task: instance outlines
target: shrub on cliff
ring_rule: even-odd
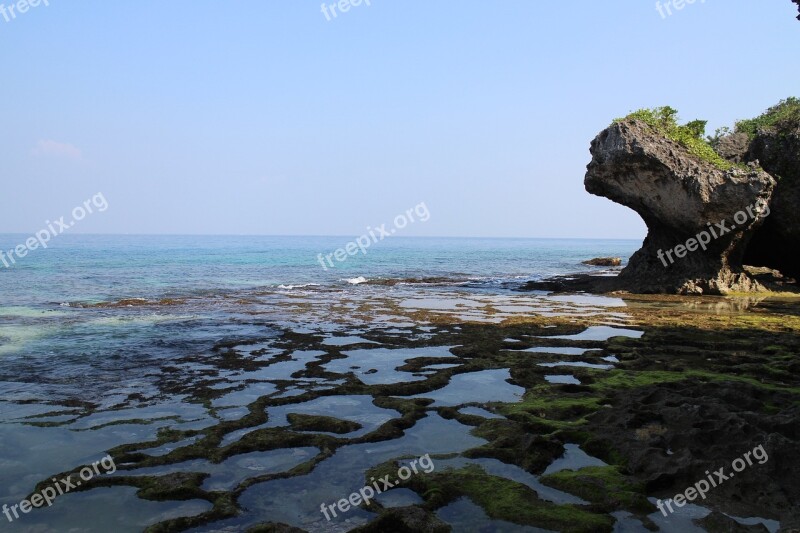
[[[703,138],[707,121],[695,120],[683,125],[678,124],[678,111],[669,106],[664,106],[651,109],[641,109],[614,121],[614,123],[629,119],[637,119],[651,126],[661,134],[685,147],[692,155],[709,162],[722,169],[726,170],[735,166],[724,159],[717,153],[709,142]]]
[[[735,127],[736,133],[746,133],[752,140],[759,130],[775,129],[779,132],[790,131],[796,129],[800,123],[800,98],[790,97],[770,108],[764,113],[756,118],[738,121]]]

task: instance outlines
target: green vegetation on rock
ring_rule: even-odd
[[[751,139],[755,137],[758,131],[766,129],[775,128],[779,130],[788,129],[795,127],[800,123],[800,98],[794,97],[789,97],[770,108],[761,115],[756,118],[738,121],[735,127],[736,133],[746,133]]]
[[[644,122],[661,134],[685,147],[691,154],[700,159],[711,163],[725,171],[736,166],[721,157],[713,148],[709,142],[703,138],[707,121],[695,120],[683,125],[678,125],[678,111],[668,105],[651,109],[641,109],[630,114],[625,117],[614,120],[614,124],[627,119],[634,119]]]

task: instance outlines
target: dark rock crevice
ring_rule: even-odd
[[[758,131],[744,156],[746,161],[758,162],[766,171],[777,178],[777,184],[770,204],[771,214],[762,227],[758,229],[746,251],[744,259],[747,264],[772,268],[796,279],[800,279],[800,211],[800,128],[800,124],[788,122],[776,126]]]

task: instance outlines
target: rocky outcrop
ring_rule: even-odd
[[[622,258],[618,257],[600,257],[587,260],[583,261],[582,264],[593,266],[614,267],[621,266],[622,262]]]
[[[644,293],[720,294],[732,291],[751,291],[763,288],[743,270],[742,261],[746,245],[754,232],[762,223],[776,182],[769,174],[756,168],[723,167],[692,154],[684,145],[670,139],[655,128],[634,117],[617,122],[599,134],[591,144],[592,161],[587,168],[585,187],[588,192],[611,199],[636,211],[647,225],[648,233],[641,249],[633,255],[619,277],[620,288]]]
[[[717,153],[725,159],[738,164],[743,163],[747,160],[747,156],[750,146],[750,137],[745,133],[734,133],[723,137],[718,141],[715,147]]]
[[[761,516],[779,520],[784,532],[800,526],[800,489],[794,473],[800,464],[800,440],[796,421],[800,413],[800,406],[794,404],[786,392],[767,392],[763,389],[743,382],[711,382],[691,378],[684,381],[621,391],[610,401],[613,407],[601,410],[589,418],[589,429],[598,441],[585,445],[586,452],[603,457],[603,451],[612,448],[625,458],[629,471],[646,484],[648,493],[665,499],[702,478],[702,472],[719,468],[759,445],[764,453],[748,467],[746,475],[737,475],[710,490],[704,505],[740,516]],[[779,413],[765,414],[762,407],[769,402],[787,407]]]
[[[757,230],[745,254],[745,263],[752,265],[773,268],[792,278],[800,279],[800,211],[800,128],[800,122],[789,120],[771,127],[760,129],[753,139],[745,156],[746,161],[756,161],[768,172],[777,178],[777,184],[770,205],[771,214],[762,227]]]

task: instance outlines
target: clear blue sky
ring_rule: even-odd
[[[49,1],[7,22],[0,16],[0,232],[34,232],[100,190],[110,203],[107,212],[84,219],[72,232],[318,235],[356,235],[424,200],[432,214],[428,223],[409,226],[403,235],[640,238],[645,226],[632,211],[586,193],[582,185],[590,140],[614,118],[637,108],[672,104],[684,119],[706,118],[712,128],[754,115],[787,96],[800,94],[800,23],[790,0],[700,0],[663,19],[650,0],[500,0],[373,0],[327,22],[318,0]]]

